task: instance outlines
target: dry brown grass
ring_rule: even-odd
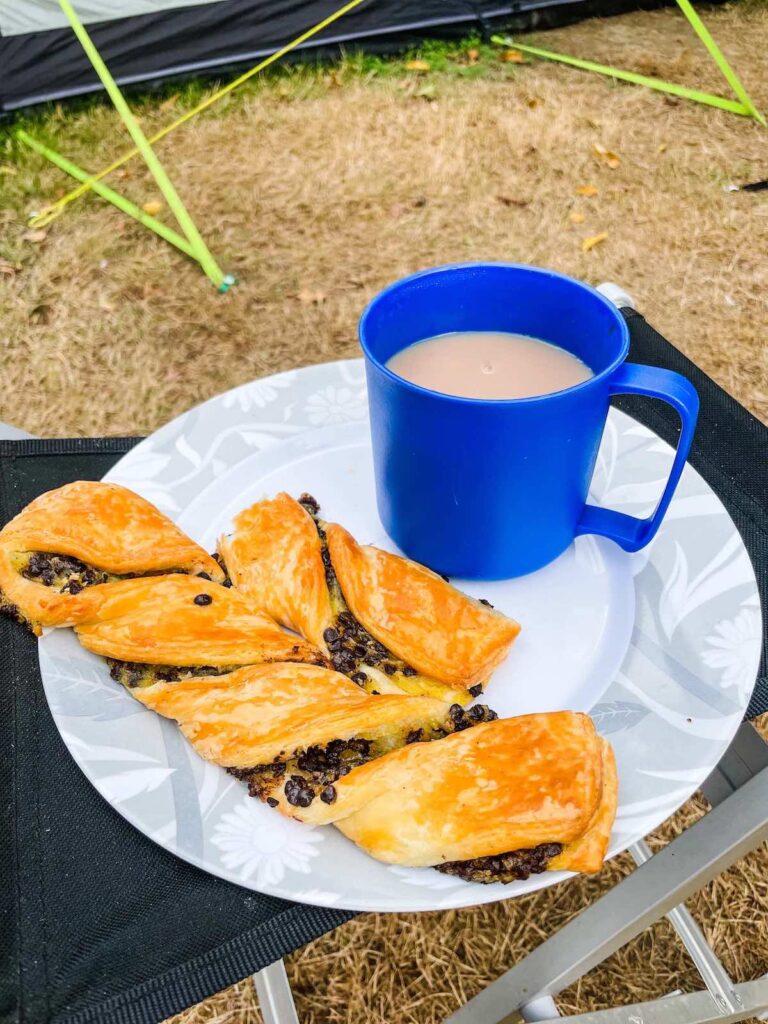
[[[409,271],[435,263],[477,258],[510,259],[548,265],[594,282],[608,278],[629,286],[646,314],[710,373],[764,416],[768,406],[762,330],[768,281],[768,209],[761,194],[724,193],[723,183],[765,176],[766,132],[754,122],[551,64],[499,65],[499,72],[471,82],[433,75],[434,100],[419,96],[425,79],[329,77],[305,88],[279,80],[240,101],[231,101],[167,138],[159,150],[223,266],[242,280],[228,297],[218,297],[194,265],[98,200],[81,201],[53,225],[43,245],[21,241],[25,223],[9,209],[5,250],[24,261],[21,273],[3,280],[2,369],[17,386],[4,388],[0,415],[39,434],[147,432],[200,399],[257,375],[355,353],[355,323],[361,306],[380,286]],[[543,36],[548,45],[626,64],[653,63],[658,71],[719,89],[718,77],[677,12],[661,11],[575,27]],[[768,37],[768,9],[741,14],[735,9],[717,10],[708,20],[760,105],[768,109],[764,55]],[[53,124],[62,148],[87,167],[99,166],[123,146],[115,115],[105,107]],[[22,165],[29,194],[17,205],[34,208],[66,186],[60,173],[32,155]],[[116,185],[142,202],[157,195],[139,163]],[[622,163],[613,171],[592,154],[596,143],[618,153]],[[608,230],[608,240],[587,254],[580,251],[583,238]],[[146,127],[168,121],[173,112],[146,109]],[[574,193],[585,182],[598,186],[599,195],[589,200]],[[0,176],[0,188],[14,189],[14,178]],[[568,219],[574,211],[586,217],[578,226]],[[500,196],[528,204],[506,206]],[[100,402],[84,398],[96,387]]]
[[[0,253],[21,268],[13,277],[0,277],[3,395],[0,416],[42,435],[145,432],[211,394],[265,373],[355,353],[355,320],[365,300],[389,280],[429,264],[476,258],[509,259],[548,265],[594,282],[611,278],[630,288],[647,317],[754,412],[768,416],[768,369],[765,345],[768,232],[768,206],[760,194],[725,194],[724,183],[766,177],[766,131],[750,121],[556,66],[536,63],[517,68],[507,64],[472,81],[433,75],[425,97],[421,78],[398,76],[367,81],[349,74],[272,82],[172,135],[159,150],[222,264],[242,280],[230,295],[218,298],[194,266],[96,200],[81,202],[52,227],[44,244],[25,243],[19,211],[40,205],[62,188],[61,176],[36,158],[21,157],[18,177],[0,178],[9,195]],[[442,914],[363,916],[293,955],[287,963],[303,1024],[433,1024],[521,957],[629,869],[622,857],[595,879],[580,879],[521,900]],[[667,10],[582,25],[540,36],[541,44],[720,91],[720,79],[676,11]],[[734,977],[747,980],[768,970],[768,851],[755,852],[692,900],[690,905]],[[666,922],[661,922],[561,996],[560,1006],[570,1011],[638,1000],[697,985],[696,974]],[[707,21],[761,108],[768,110],[768,9],[731,7],[707,13]],[[99,108],[49,125],[59,133],[61,148],[88,167],[100,167],[123,145],[114,114]],[[259,1019],[251,987],[246,981],[175,1018],[176,1024],[251,1024]],[[117,185],[142,203],[157,192],[135,163]],[[691,802],[660,833],[665,837],[701,814],[701,802]],[[621,165],[613,170],[592,154],[595,143],[619,153]],[[149,107],[142,114],[150,129],[173,116]],[[607,230],[605,243],[583,254],[582,238]],[[593,200],[575,195],[577,186],[590,183],[600,190]]]

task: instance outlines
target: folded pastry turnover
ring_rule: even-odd
[[[160,577],[126,580],[112,584],[87,621],[76,626],[77,636],[84,647],[107,658],[114,678],[131,688],[147,686],[159,680],[171,682],[192,676],[220,675],[241,666],[266,662],[305,662],[325,664],[326,660],[318,650],[298,636],[287,633],[243,594],[198,577],[171,575]]]
[[[255,599],[274,619],[304,635],[329,655],[335,668],[372,693],[405,692],[465,703],[479,694],[494,668],[503,660],[521,627],[488,605],[457,591],[448,581],[415,562],[373,547],[360,545],[341,526],[320,521],[318,503],[306,494],[297,502],[285,493],[257,503],[235,517],[233,535],[220,539],[218,551],[235,586]]]
[[[438,739],[482,721],[495,720],[496,714],[481,706],[467,710],[429,697],[400,694],[371,696],[344,676],[324,668],[307,664],[263,664],[247,667],[213,678],[190,678],[169,684],[161,682],[131,691],[138,700],[155,711],[176,720],[186,738],[202,757],[225,767],[249,785],[249,791],[290,816],[318,800],[326,805],[335,802],[335,784],[354,768],[408,744]]]
[[[603,863],[617,806],[618,786],[611,746],[597,735],[590,717],[566,711],[493,721],[433,743],[408,746],[361,767],[339,781],[331,816],[340,830],[375,858],[398,865],[433,866],[444,872],[479,882],[508,881],[544,870],[598,871]],[[312,819],[302,810],[302,820],[323,820],[323,808],[318,806]]]
[[[35,499],[0,532],[0,609],[26,623],[39,635],[42,626],[69,626],[90,616],[110,585],[122,579],[168,573],[197,574],[220,582],[225,577],[217,562],[148,501],[122,486],[105,482],[79,481],[48,492]]]

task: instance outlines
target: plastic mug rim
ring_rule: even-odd
[[[482,406],[503,407],[535,404],[570,395],[598,384],[610,377],[625,360],[629,350],[629,327],[615,305],[592,286],[562,273],[533,265],[511,263],[500,261],[470,261],[462,263],[440,265],[419,271],[392,282],[374,296],[365,306],[358,323],[358,337],[365,358],[394,383],[418,394],[476,407]],[[613,319],[619,326],[620,337],[618,354],[603,370],[584,381],[561,390],[527,397],[487,399],[453,395],[421,386],[409,381],[390,370],[372,351],[365,336],[366,322],[373,309],[382,299],[401,287],[421,278],[454,271],[482,268],[501,268],[539,275],[565,282],[587,292],[608,309]]]

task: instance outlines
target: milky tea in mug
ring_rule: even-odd
[[[593,372],[581,359],[560,347],[535,338],[504,332],[482,331],[463,331],[441,335],[411,344],[390,358],[386,365],[394,373],[406,380],[425,388],[450,395],[487,400],[520,399],[557,392],[584,382],[593,376]]]

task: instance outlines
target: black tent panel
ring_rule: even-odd
[[[122,85],[167,78],[174,75],[251,65],[307,30],[340,7],[343,0],[225,0],[184,6],[181,0],[179,6],[156,13],[119,17],[87,25],[89,32],[117,81]],[[468,32],[473,26],[490,25],[520,13],[570,3],[581,4],[584,0],[515,0],[507,4],[468,0],[368,0],[308,42],[304,48],[316,51],[362,41],[369,47],[386,49],[405,40],[445,31]],[[0,36],[0,112],[41,102],[84,94],[102,88],[72,30],[67,26]]]

